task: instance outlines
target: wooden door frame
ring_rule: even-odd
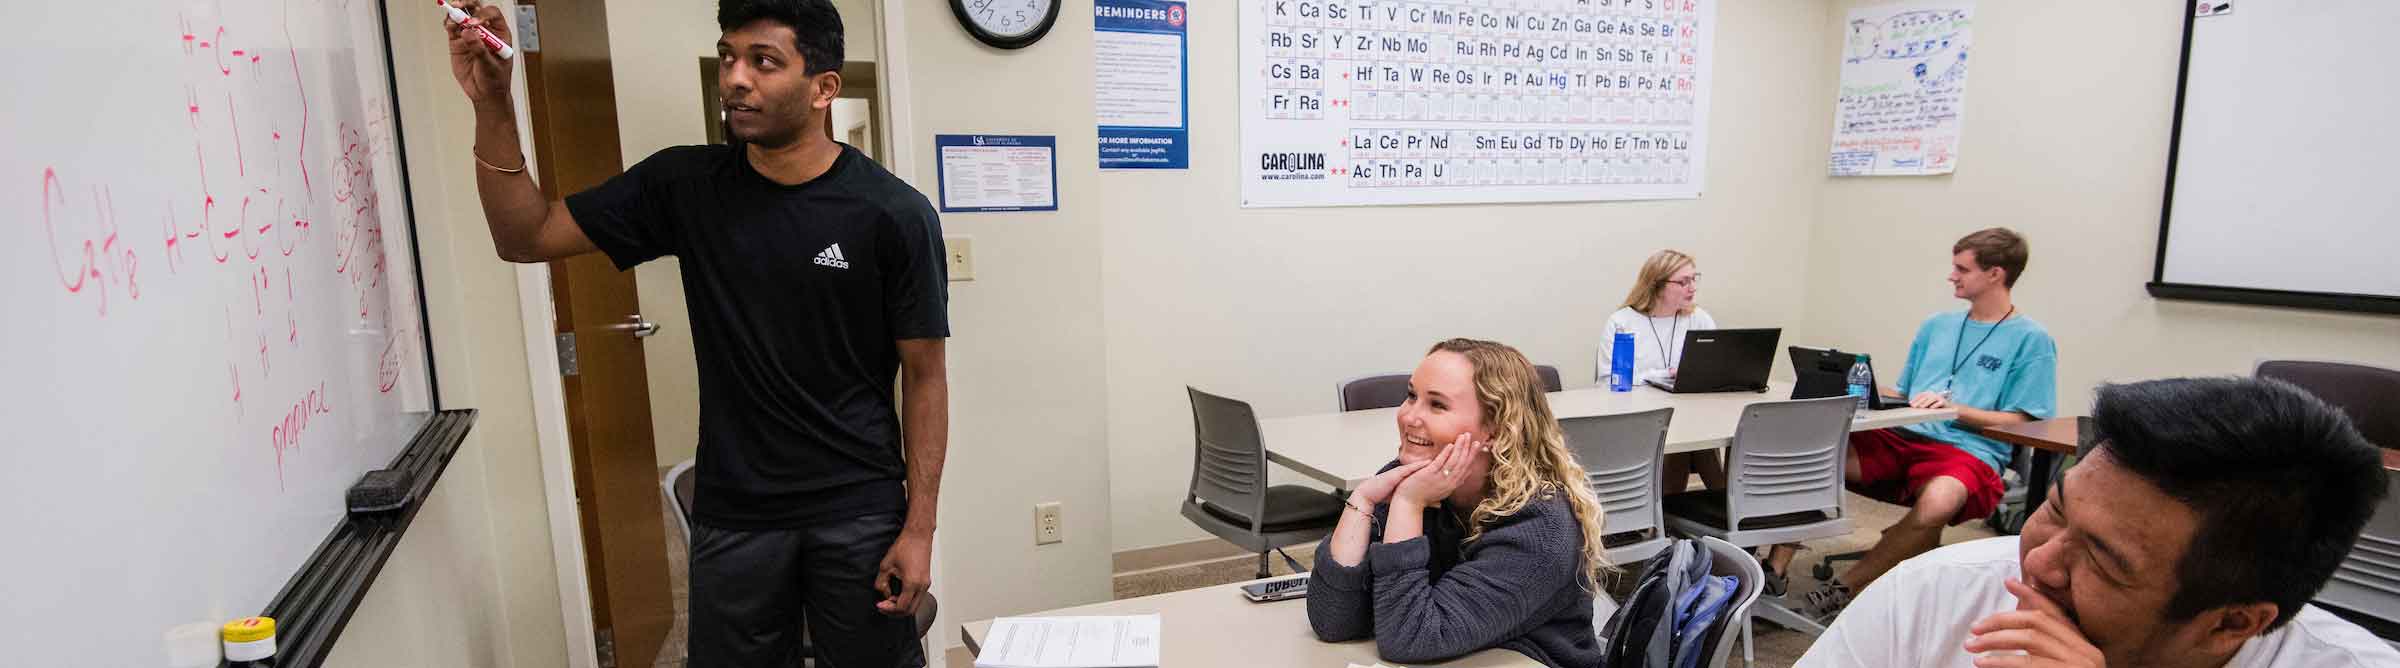
[[[549,269],[545,264],[520,264],[516,266],[517,286],[549,527],[569,668],[598,668],[598,658],[580,515],[577,509],[563,385],[556,352],[556,314]],[[923,192],[935,192],[931,176],[921,175],[910,107],[909,60],[904,45],[907,38],[905,0],[876,0],[880,21],[877,58],[879,81],[878,121],[884,124],[888,155],[883,156],[888,169]],[[947,649],[961,644],[951,606],[944,605],[926,639],[927,665],[941,666]],[[516,111],[521,129],[533,127],[521,59],[516,64]],[[937,599],[944,597],[943,543],[938,537],[933,547],[932,590]],[[521,149],[530,161],[535,153],[529,133],[521,136]],[[514,0],[502,0],[514,17]]]

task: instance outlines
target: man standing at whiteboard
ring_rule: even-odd
[[[512,262],[543,262],[598,250],[623,270],[666,254],[679,257],[692,319],[702,405],[690,566],[690,666],[796,665],[804,615],[819,666],[922,666],[913,615],[930,583],[930,553],[946,438],[946,268],[938,218],[925,197],[857,151],[827,138],[828,110],[841,89],[843,25],[830,0],[721,0],[720,97],[730,144],[663,149],[594,189],[549,202],[523,170],[508,63],[492,54],[470,30],[449,26],[453,71],[476,111],[477,187],[499,255]],[[473,22],[508,37],[500,9],[464,0]],[[901,378],[899,408],[894,407],[894,374]]]

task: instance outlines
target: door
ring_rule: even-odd
[[[642,338],[656,330],[641,320],[634,273],[617,271],[605,256],[595,253],[550,263],[577,508],[580,518],[601,665],[650,666],[674,624],[659,490]],[[593,187],[623,171],[604,5],[601,0],[549,0],[537,3],[541,51],[524,53],[538,180],[552,199]]]

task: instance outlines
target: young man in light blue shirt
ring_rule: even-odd
[[[1919,327],[1896,389],[1917,408],[1955,408],[1957,420],[1851,434],[1846,474],[1853,491],[1910,508],[1852,568],[1805,597],[1811,614],[1829,622],[1853,595],[1900,562],[1938,547],[1942,528],[1990,516],[2005,490],[2000,474],[2010,457],[2011,447],[1978,434],[1980,428],[2051,418],[2055,413],[2056,344],[2043,327],[2015,307],[2010,292],[2024,270],[2029,254],[2025,239],[2004,227],[1970,233],[1955,244],[1950,278],[1955,296],[1971,303],[1966,311],[1938,313]]]

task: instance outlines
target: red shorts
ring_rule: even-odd
[[[1904,429],[1881,429],[1850,433],[1849,448],[1859,463],[1862,479],[1850,481],[1849,489],[1866,496],[1898,505],[1912,505],[1926,485],[1939,476],[1953,478],[1964,484],[1968,492],[1967,501],[1949,523],[1955,525],[1990,517],[2002,500],[2004,483],[1995,471],[1980,459],[1952,445]]]

